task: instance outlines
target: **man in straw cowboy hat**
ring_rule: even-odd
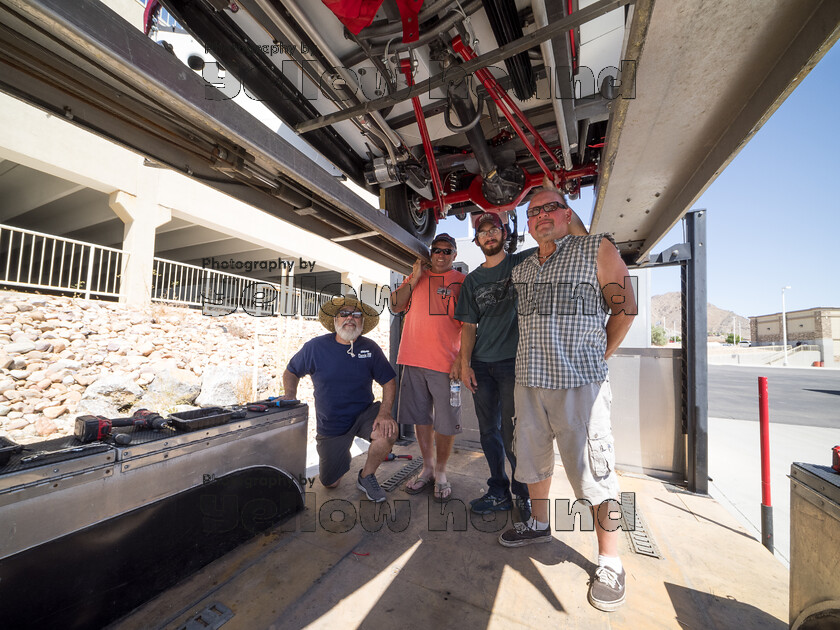
[[[326,487],[334,489],[349,470],[351,461],[350,449],[354,438],[358,436],[370,442],[367,459],[357,478],[357,486],[371,501],[382,502],[387,498],[376,479],[375,473],[390,451],[398,433],[398,427],[390,413],[395,396],[395,372],[377,344],[363,335],[375,328],[379,319],[376,310],[353,297],[337,297],[321,306],[319,320],[329,333],[310,340],[292,357],[283,375],[285,399],[295,399],[300,378],[310,374],[314,385],[320,482]],[[383,402],[374,402],[372,387],[373,379],[383,387]]]

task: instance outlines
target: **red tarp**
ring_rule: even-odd
[[[383,1],[384,0],[322,0],[323,2],[354,35],[358,35],[361,30],[370,25]]]
[[[321,0],[354,35],[358,35],[360,31],[371,24],[383,0]],[[403,43],[409,43],[417,40],[419,36],[418,14],[424,0],[396,0],[401,16],[403,25]]]

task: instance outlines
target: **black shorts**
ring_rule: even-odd
[[[316,444],[319,457],[319,475],[321,483],[325,486],[334,485],[350,468],[351,458],[350,451],[354,438],[358,436],[370,443],[374,420],[378,415],[381,403],[376,401],[358,415],[353,425],[345,434],[336,436],[328,436],[316,435]]]

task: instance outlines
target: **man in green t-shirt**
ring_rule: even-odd
[[[454,317],[464,323],[461,332],[461,380],[472,393],[479,427],[481,445],[490,469],[487,492],[481,497],[471,501],[471,511],[480,514],[511,510],[513,493],[521,522],[530,518],[530,501],[527,485],[515,480],[516,459],[512,449],[514,406],[515,361],[518,339],[518,326],[511,280],[511,269],[534,252],[533,248],[510,255],[505,251],[507,229],[498,214],[486,212],[475,218],[475,241],[485,256],[485,262],[465,277]],[[587,233],[579,218],[573,215],[574,233]],[[506,476],[505,457],[511,464],[511,477]]]

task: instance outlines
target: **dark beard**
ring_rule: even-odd
[[[500,238],[500,240],[494,245],[489,247],[484,245],[479,245],[480,249],[481,249],[485,256],[489,257],[498,254],[504,247],[505,243],[504,239]]]

